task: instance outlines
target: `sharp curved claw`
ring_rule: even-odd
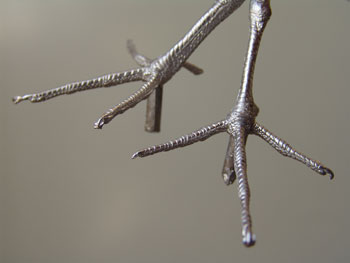
[[[101,118],[97,120],[94,124],[94,128],[97,129],[102,129],[103,126],[105,126],[103,125],[107,123],[104,118],[105,117],[101,117]]]
[[[328,174],[330,178],[330,180],[334,179],[334,174],[332,170],[328,168],[324,167],[323,166],[320,170],[320,174],[323,175],[324,175]]]
[[[94,128],[97,129],[102,129],[104,125],[109,123],[116,115],[113,115],[113,113],[112,109],[110,110],[103,115],[102,116],[102,117],[97,120],[94,124]]]
[[[139,155],[140,153],[140,152],[137,152],[133,154],[131,158],[134,159],[141,156]]]

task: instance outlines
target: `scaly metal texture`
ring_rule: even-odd
[[[149,156],[157,153],[171,150],[205,140],[218,133],[227,132],[229,136],[229,140],[222,172],[222,176],[226,185],[231,185],[237,178],[238,184],[238,191],[241,207],[242,240],[244,245],[249,246],[254,245],[256,239],[252,229],[252,218],[250,212],[250,193],[247,174],[247,160],[245,147],[248,136],[253,134],[261,138],[283,155],[299,161],[318,173],[322,175],[329,175],[332,180],[335,174],[322,164],[304,155],[297,151],[285,141],[273,134],[255,121],[259,110],[254,102],[252,89],[255,65],[263,32],[271,15],[270,0],[250,0],[250,35],[242,77],[241,85],[233,108],[223,120],[199,129],[191,133],[165,143],[146,148],[135,153],[132,158]],[[160,131],[160,121],[163,87],[182,66],[196,75],[203,73],[201,69],[186,61],[189,57],[214,28],[240,7],[244,0],[217,0],[214,4],[198,21],[184,37],[176,45],[163,55],[153,60],[138,53],[132,42],[128,40],[128,51],[141,67],[120,73],[111,74],[87,81],[73,83],[58,88],[35,94],[16,97],[12,100],[16,103],[26,100],[33,102],[44,101],[63,94],[69,94],[79,91],[103,87],[108,87],[132,81],[144,81],[143,87],[123,101],[106,112],[95,124],[95,128],[101,128],[116,116],[133,107],[141,101],[148,98],[145,130],[152,132]]]

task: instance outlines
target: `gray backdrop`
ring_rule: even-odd
[[[202,67],[206,73],[197,77],[182,69],[165,87],[161,134],[148,134],[143,131],[145,102],[115,119],[101,131],[93,129],[93,123],[105,110],[121,101],[141,85],[136,83],[85,92],[34,105],[27,102],[14,106],[10,100],[12,96],[41,91],[74,81],[87,79],[107,73],[131,68],[136,66],[125,49],[127,39],[134,39],[139,51],[150,57],[156,57],[172,47],[212,4],[215,0],[175,0],[32,1],[2,0],[0,9],[1,149],[1,199],[1,262],[66,262],[319,262],[349,262],[349,155],[349,92],[350,3],[345,0],[289,0],[271,1],[273,14],[264,35],[256,69],[254,90],[255,100],[260,108],[259,121],[301,151],[324,163],[335,171],[336,177],[334,182],[318,175],[297,162],[282,157],[257,137],[248,137],[248,170],[252,195],[252,213],[257,242],[255,247],[247,249],[241,243],[240,208],[236,184],[229,188],[224,185],[220,175],[228,138],[226,134],[216,136],[203,143],[142,159],[130,160],[132,153],[146,146],[166,141],[223,118],[232,107],[239,86],[248,36],[248,2],[213,32],[189,60]]]

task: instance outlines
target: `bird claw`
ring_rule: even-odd
[[[97,129],[102,129],[104,125],[108,123],[110,121],[106,118],[108,117],[103,116],[105,117],[102,117],[95,122],[94,124],[94,128]]]
[[[234,170],[228,168],[224,168],[223,171],[222,175],[224,182],[226,185],[230,185],[233,184],[236,179],[236,175]]]
[[[100,129],[115,117],[148,97],[152,91],[167,81],[182,67],[197,75],[203,73],[202,69],[185,61],[211,31],[242,4],[245,0],[217,0],[212,8],[194,26],[188,34],[166,54],[157,60],[151,60],[137,52],[132,42],[128,41],[128,50],[141,68],[124,72],[106,75],[89,81],[78,82],[66,85],[59,88],[36,94],[17,96],[12,99],[15,104],[25,100],[36,102],[47,100],[56,96],[95,88],[108,87],[133,81],[142,81],[147,82],[142,88],[120,104],[108,111],[94,123],[94,129]],[[252,232],[249,208],[249,188],[246,171],[245,141],[257,114],[257,108],[254,103],[252,92],[252,85],[255,63],[260,41],[263,31],[271,13],[269,0],[251,0],[250,14],[251,18],[251,33],[249,47],[246,58],[242,84],[234,110],[230,114],[229,118],[164,144],[148,148],[133,154],[132,159],[146,156],[163,151],[168,151],[179,147],[183,147],[208,138],[217,133],[226,131],[235,138],[235,142],[232,146],[232,152],[236,157],[227,155],[228,162],[224,164],[223,177],[227,185],[232,184],[236,176],[233,163],[237,163],[236,167],[242,210],[242,243],[248,247],[255,245],[256,237]],[[329,175],[331,180],[335,174],[329,169],[303,155],[296,152],[286,143],[256,123],[252,133],[261,137],[283,155],[300,161],[322,175]],[[166,62],[171,64],[162,65]]]
[[[138,157],[142,157],[140,154],[140,152],[137,152],[133,154],[131,158],[132,159],[134,159]]]
[[[322,175],[326,175],[328,174],[330,178],[330,180],[334,179],[334,172],[330,169],[326,167],[320,167],[319,171],[318,172]]]
[[[23,100],[21,96],[16,96],[12,98],[13,103],[17,104]]]
[[[31,100],[32,96],[33,95],[26,95],[22,96],[16,96],[12,98],[13,103],[16,104],[17,104],[25,100]]]
[[[245,246],[250,247],[254,245],[256,241],[256,237],[251,231],[247,231],[247,232],[243,234],[243,238],[242,241]]]

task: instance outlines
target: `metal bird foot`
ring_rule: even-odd
[[[192,64],[185,61],[176,67],[166,62],[171,59],[171,55],[167,54],[157,59],[152,60],[138,53],[132,41],[128,39],[127,46],[129,53],[141,67],[122,72],[114,73],[102,76],[89,80],[67,84],[57,88],[34,94],[13,97],[13,102],[16,104],[22,101],[27,100],[34,103],[44,101],[65,94],[72,94],[76,92],[98,88],[115,86],[121,84],[136,81],[146,82],[139,90],[117,105],[110,109],[99,118],[94,124],[94,128],[101,129],[104,125],[108,123],[116,116],[133,107],[141,101],[148,98],[146,117],[145,131],[156,132],[160,131],[160,122],[163,84],[169,80],[182,66],[197,76],[202,73],[202,69]],[[169,70],[170,67],[174,70]]]
[[[253,99],[252,89],[255,64],[262,36],[267,23],[271,15],[270,0],[250,0],[250,35],[241,84],[235,106],[225,119],[166,143],[150,147],[135,153],[132,158],[148,156],[160,152],[173,150],[180,147],[184,147],[199,141],[203,141],[218,133],[225,132],[229,133],[229,142],[223,167],[222,174],[225,184],[230,185],[238,178],[239,199],[241,203],[242,241],[247,247],[255,244],[255,236],[252,230],[252,223],[249,206],[250,202],[250,193],[247,175],[246,153],[245,148],[248,135],[253,134],[259,136],[281,154],[301,162],[321,175],[329,175],[332,180],[335,175],[329,168],[297,151],[287,143],[256,122],[259,110]],[[108,87],[132,81],[144,81],[143,86],[136,92],[122,102],[108,110],[95,124],[95,128],[101,129],[104,125],[108,123],[116,116],[133,107],[141,101],[148,98],[145,130],[153,132],[159,131],[163,85],[182,67],[197,75],[202,73],[201,69],[186,61],[199,45],[212,31],[218,25],[243,4],[244,0],[216,0],[214,4],[198,21],[184,37],[171,49],[165,54],[152,60],[138,53],[132,42],[128,40],[128,50],[140,67],[125,72],[110,74],[86,81],[69,84],[61,87],[36,94],[14,97],[13,102],[18,103],[26,99],[32,102],[38,102],[50,99],[57,96],[95,88]]]

